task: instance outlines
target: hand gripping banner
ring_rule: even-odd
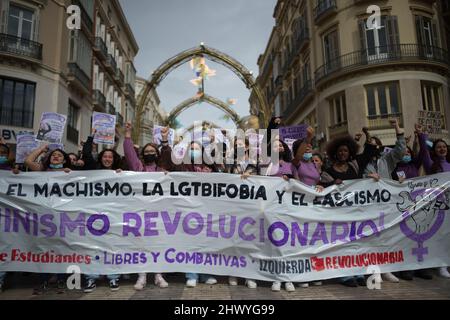
[[[392,181],[375,182],[371,180],[346,181],[340,186],[333,186],[320,193],[294,180],[287,182],[280,178],[256,177],[241,180],[240,176],[224,174],[173,173],[143,173],[103,171],[65,173],[23,173],[16,175],[9,172],[0,172],[0,271],[66,273],[70,266],[78,266],[85,274],[117,274],[147,272],[192,272],[234,276],[255,279],[303,282],[370,273],[374,265],[382,272],[389,272],[437,267],[450,265],[450,220],[449,216],[450,196],[450,172],[409,180],[402,184]]]

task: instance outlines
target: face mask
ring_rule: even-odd
[[[0,156],[0,164],[6,164],[8,162],[8,158],[5,156]]]
[[[192,162],[193,161],[199,159],[202,157],[201,151],[199,150],[191,150],[190,153]]]
[[[412,161],[412,157],[408,155],[405,155],[402,160],[402,162],[407,163],[411,162]]]
[[[50,164],[49,167],[51,169],[62,169],[64,167],[63,164]]]
[[[312,159],[313,155],[312,153],[304,153],[303,158],[305,161],[308,161]]]
[[[149,155],[144,155],[143,158],[144,162],[147,163],[152,163],[156,162],[157,158],[157,155],[155,154],[147,154]]]

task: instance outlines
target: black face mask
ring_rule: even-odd
[[[149,155],[144,155],[143,158],[144,162],[147,164],[156,162],[157,158],[157,155],[155,154],[147,154]]]

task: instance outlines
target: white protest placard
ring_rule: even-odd
[[[160,145],[161,145],[162,138],[161,131],[164,127],[155,125],[153,129],[153,143],[154,143],[159,146]],[[175,130],[170,128],[169,129],[168,142],[171,147],[173,147],[174,143],[175,135]]]
[[[99,144],[114,145],[115,141],[115,137],[116,117],[115,115],[100,113],[94,112],[92,120],[92,128],[97,130],[96,131],[93,142]]]
[[[42,114],[38,134],[37,132],[36,140],[44,142],[53,143],[62,143],[62,140],[65,128],[67,118],[66,115],[62,115],[57,113],[46,112]]]
[[[17,143],[16,150],[16,163],[21,164],[23,164],[30,153],[39,147],[39,143],[36,139],[34,133],[35,132],[24,131],[20,131],[22,132],[19,132],[16,138]]]

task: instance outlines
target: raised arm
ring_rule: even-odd
[[[43,166],[41,163],[37,163],[36,161],[38,157],[42,154],[46,153],[48,150],[48,146],[49,145],[45,144],[31,152],[25,160],[25,164],[30,170],[35,171],[43,171]]]
[[[391,126],[395,128],[397,139],[396,144],[392,151],[384,155],[384,157],[386,160],[390,169],[390,171],[393,171],[397,164],[402,160],[406,150],[406,143],[405,136],[403,131],[399,126],[397,118],[396,119],[390,120]]]
[[[140,172],[144,170],[143,164],[142,163],[138,157],[134,149],[134,145],[132,139],[132,127],[131,123],[127,122],[125,126],[125,130],[124,149],[125,158],[128,166],[130,170]]]
[[[308,144],[311,144],[312,140],[314,136],[314,129],[311,127],[310,126],[307,130],[307,135],[306,139],[302,142],[296,153],[292,162],[296,167],[298,166],[307,148]]]
[[[433,160],[431,158],[426,141],[428,140],[428,135],[422,131],[422,127],[418,125],[416,125],[416,130],[419,129],[419,135],[418,133],[419,139],[420,151],[419,156],[420,160],[422,163],[424,167],[426,174],[431,174],[433,164]]]
[[[82,153],[82,158],[85,164],[84,167],[85,170],[95,170],[96,168],[96,162],[92,155],[93,144],[94,136],[96,132],[97,131],[93,128],[90,136],[89,136],[83,146]]]

